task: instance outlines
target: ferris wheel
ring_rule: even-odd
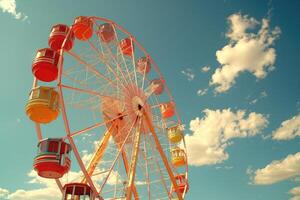
[[[52,27],[48,42],[49,47],[38,50],[32,64],[32,72],[34,76],[33,84],[25,110],[27,115],[35,124],[38,141],[38,149],[33,165],[34,170],[41,177],[55,180],[62,195],[62,200],[99,199],[129,200],[134,199],[176,199],[183,200],[189,188],[188,179],[188,168],[182,121],[177,112],[174,100],[157,66],[141,44],[126,30],[114,22],[105,18],[78,16],[70,27],[62,24],[58,24]]]

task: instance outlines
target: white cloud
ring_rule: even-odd
[[[216,52],[216,56],[218,61],[221,65],[214,73],[211,78],[210,85],[215,86],[215,90],[218,94],[224,92],[230,89],[235,83],[235,79],[243,72],[247,71],[253,74],[256,78],[261,79],[265,77],[268,73],[270,71],[274,69],[274,65],[276,58],[276,50],[273,48],[274,42],[279,36],[281,32],[279,27],[275,27],[272,31],[269,26],[269,20],[264,18],[261,22],[259,22],[253,18],[251,18],[246,15],[241,15],[239,12],[228,17],[229,26],[229,30],[226,36],[230,40],[228,44]],[[259,24],[260,28],[256,34],[254,31],[249,32],[249,30],[257,27]]]
[[[2,12],[11,14],[15,19],[19,19],[26,20],[28,17],[22,13],[21,12],[17,12],[16,9],[17,5],[16,7],[16,1],[14,0],[0,0],[0,7],[2,10]]]
[[[233,138],[243,138],[258,135],[261,131],[261,130],[267,126],[268,122],[267,118],[263,115],[258,113],[252,112],[247,116],[245,110],[238,110],[234,112],[229,109],[215,110],[206,109],[202,112],[206,115],[201,119],[198,117],[190,121],[190,129],[193,133],[190,135],[186,135],[185,140],[187,144],[189,160],[189,164],[194,166],[209,165],[220,163],[229,158],[228,152],[225,152],[226,147],[230,145]]]
[[[195,77],[195,75],[192,69],[188,68],[186,70],[182,70],[181,73],[187,77],[188,81],[192,81]]]
[[[293,197],[289,200],[300,200],[300,187],[294,187],[296,188],[292,188],[289,192]]]
[[[16,200],[33,200],[31,199],[38,200],[56,200],[61,198],[61,193],[58,188],[54,180],[49,179],[45,179],[38,176],[35,171],[32,170],[28,175],[30,178],[29,184],[33,184],[41,187],[37,189],[31,189],[27,190],[23,189],[19,189],[7,195],[7,199]]]
[[[199,96],[203,96],[203,95],[207,94],[208,88],[204,89],[199,89],[197,92],[198,97]]]
[[[297,152],[299,153],[289,155],[285,158],[281,160],[277,160],[273,161],[265,167],[261,169],[256,170],[253,174],[252,181],[255,184],[262,185],[266,185],[275,183],[296,177],[300,175],[300,152]]]
[[[6,189],[0,188],[0,198],[6,199],[9,193],[10,192]]]
[[[209,67],[211,66],[205,66],[201,68],[201,71],[204,73],[208,72],[211,68]]]
[[[293,117],[292,118],[282,122],[280,127],[272,133],[272,135],[273,139],[278,140],[289,140],[295,138],[296,136],[300,136],[300,115],[297,115]]]

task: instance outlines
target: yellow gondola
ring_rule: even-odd
[[[53,87],[38,86],[40,87],[33,88],[30,93],[29,100],[25,108],[27,116],[33,121],[39,123],[49,123],[56,119],[58,117],[59,113],[58,97],[58,93],[55,91]]]
[[[183,133],[182,126],[180,125],[176,125],[168,128],[167,127],[168,137],[170,141],[170,142],[175,143],[176,143],[180,142],[183,138]]]

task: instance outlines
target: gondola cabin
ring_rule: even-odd
[[[183,133],[182,126],[180,125],[177,125],[167,128],[168,138],[171,143],[176,143],[180,142],[183,138]]]
[[[52,122],[54,120],[58,117],[59,113],[58,93],[56,92],[54,88],[50,87],[40,86],[39,87],[33,88],[30,93],[28,102],[27,103],[25,109],[27,116],[33,121],[37,123],[43,123],[43,124]]]
[[[179,174],[175,176],[176,181],[179,192],[182,193],[187,192],[189,189],[189,185],[187,180],[185,174]],[[175,188],[173,186],[172,189],[173,187],[173,192],[175,192]]]
[[[115,33],[114,29],[112,25],[108,23],[103,23],[105,24],[100,25],[98,34],[101,40],[102,41],[106,43],[108,43],[114,40],[116,36]]]
[[[49,82],[53,81],[57,78],[58,74],[58,64],[60,56],[58,52],[53,50],[49,48],[45,48],[43,49],[39,49],[37,52],[32,64],[32,72],[35,77],[40,81]]]
[[[84,41],[88,40],[92,37],[93,33],[93,24],[92,20],[88,17],[82,16],[80,16],[75,19],[73,24],[72,29],[76,38],[79,40]]]
[[[120,44],[120,47],[121,51],[124,55],[132,57],[131,56],[133,55],[134,47],[133,42],[130,38],[126,38],[121,40],[119,46]]]
[[[71,148],[69,144],[65,142],[60,138],[49,138],[43,140],[38,143],[38,152],[36,158],[35,156],[33,167],[35,171],[37,171],[38,175],[45,178],[49,178],[53,179],[60,178],[66,173],[69,171],[71,165],[71,161],[69,157],[70,156]]]
[[[158,95],[162,94],[162,93],[164,90],[164,86],[161,80],[159,79],[153,79],[150,83],[150,87],[152,92],[156,95]]]
[[[93,192],[90,187],[86,184],[82,183],[67,183],[69,184],[65,184],[63,188],[63,200],[94,200],[95,198]]]
[[[168,103],[163,103],[160,105],[160,109],[162,117],[165,118],[169,118],[173,116],[175,112],[175,110],[174,103],[172,102],[166,102]]]
[[[51,49],[57,51],[63,48],[64,50],[68,51],[72,49],[74,41],[74,34],[67,25],[60,24],[56,24],[58,25],[53,26],[51,30],[50,37],[49,35],[48,43]]]
[[[150,72],[151,68],[151,64],[149,58],[147,57],[143,57],[139,58],[136,62],[136,68],[138,72],[142,74],[146,73],[146,74]]]
[[[171,159],[172,163],[175,167],[179,167],[185,165],[186,163],[186,154],[184,150],[179,148],[180,147],[175,147],[175,148],[171,150]]]

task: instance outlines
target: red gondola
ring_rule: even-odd
[[[184,190],[186,193],[189,189],[189,185],[187,180],[185,174],[179,174],[175,176],[175,177],[177,184],[178,189],[180,193],[184,193]],[[173,186],[173,190],[175,193],[175,189]]]
[[[56,24],[58,25],[53,26],[48,40],[48,45],[49,43],[50,48],[56,51],[61,49],[63,45],[63,49],[67,51],[71,50],[73,46],[74,40],[74,33],[71,31],[70,33],[70,28],[66,25],[60,24]],[[63,44],[64,42],[65,40],[65,42],[64,46]],[[69,36],[68,34],[69,32]],[[68,35],[68,39],[67,37]]]
[[[115,38],[115,33],[114,29],[112,25],[108,23],[106,23],[102,24],[99,28],[99,33],[98,33],[100,38],[103,42],[108,43],[114,40]]]
[[[71,165],[71,161],[69,157],[69,152],[70,154],[71,149],[70,145],[63,141],[62,139],[58,138],[49,138],[43,140],[39,142],[38,147],[38,155],[35,157],[33,167],[37,172],[39,176],[46,178],[51,178],[53,179],[60,178],[66,173],[69,171]]]
[[[90,187],[86,184],[82,183],[69,183],[64,185],[63,190],[64,193],[63,200],[76,199],[80,199],[93,200],[95,199],[94,196],[93,192]]]
[[[131,39],[129,38],[124,38],[126,39],[121,40],[119,45],[120,45],[121,50],[123,54],[131,57],[133,53],[134,49],[134,47]]]
[[[43,49],[39,49],[33,61],[32,66],[32,72],[35,77],[39,80],[41,81],[50,82],[56,79],[58,75],[58,64],[60,56],[59,53],[49,48],[45,48]]]
[[[160,95],[164,90],[164,86],[161,80],[159,79],[154,79],[150,82],[150,86],[152,91],[155,95]]]
[[[150,61],[148,57],[142,57],[138,59],[136,63],[136,67],[138,72],[142,74],[146,73],[146,74],[150,72],[151,68],[151,65]]]
[[[175,112],[174,105],[174,103],[172,102],[169,102],[161,104],[160,109],[161,113],[163,118],[169,118],[173,116]]]

